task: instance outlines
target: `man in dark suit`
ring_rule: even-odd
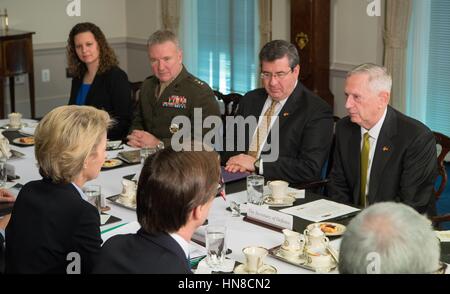
[[[206,151],[174,151],[171,146],[148,157],[141,172],[137,193],[137,218],[142,228],[135,234],[121,235],[115,236],[106,241],[101,250],[100,259],[93,273],[108,274],[184,274],[191,273],[189,262],[189,242],[195,230],[205,222],[211,205],[218,191],[218,186],[220,175],[219,159],[217,153]]]
[[[402,202],[415,208],[418,212],[433,215],[435,211],[435,203],[433,193],[433,186],[437,173],[437,159],[435,141],[433,134],[427,127],[418,121],[406,116],[389,106],[390,93],[392,84],[392,80],[385,68],[372,64],[363,64],[352,70],[347,76],[345,88],[345,92],[347,99],[345,107],[350,115],[339,121],[336,126],[336,142],[334,156],[334,163],[330,176],[330,182],[328,186],[328,195],[335,200],[365,207],[376,202],[389,201]]]
[[[268,179],[280,179],[293,183],[309,182],[320,179],[321,171],[328,155],[332,137],[333,120],[331,107],[323,100],[307,89],[298,80],[300,69],[298,52],[294,45],[288,42],[280,40],[268,42],[262,49],[259,56],[261,67],[261,77],[264,88],[255,90],[248,93],[240,100],[237,116],[258,119],[258,127],[252,129],[248,127],[235,129],[234,134],[245,137],[245,150],[239,150],[237,144],[239,140],[234,136],[235,147],[232,152],[225,152],[223,158],[226,163],[226,170],[230,172],[256,172]]]

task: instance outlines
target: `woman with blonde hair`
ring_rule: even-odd
[[[86,201],[86,197],[81,189],[86,182],[97,177],[106,157],[106,135],[110,120],[108,113],[89,106],[78,106],[73,105],[58,107],[46,115],[37,126],[35,134],[35,153],[40,173],[44,179],[28,182],[21,190],[16,200],[9,224],[6,229],[6,273],[86,273],[90,273],[101,245],[99,213],[95,207]]]
[[[117,58],[113,50],[109,45],[105,36],[98,26],[92,23],[86,22],[75,25],[70,32],[68,40],[67,51],[68,64],[70,73],[73,77],[70,95],[69,104],[84,105],[89,105],[107,111],[117,123],[108,131],[108,138],[113,140],[124,139],[128,133],[131,122],[132,111],[131,90],[127,75],[123,70],[119,68]]]

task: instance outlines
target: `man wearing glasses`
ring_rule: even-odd
[[[262,49],[259,55],[263,88],[250,91],[241,99],[238,109],[237,115],[246,118],[253,116],[258,120],[258,126],[254,131],[249,128],[235,128],[234,132],[235,136],[243,136],[245,130],[245,153],[236,148],[238,140],[234,138],[235,150],[225,152],[226,170],[230,172],[255,172],[263,175],[267,179],[279,179],[294,183],[304,183],[320,179],[321,171],[328,155],[332,138],[333,126],[332,112],[331,108],[326,102],[304,87],[298,80],[300,69],[298,52],[294,45],[282,40],[275,40],[266,44]],[[275,159],[267,157],[278,146],[278,155]]]

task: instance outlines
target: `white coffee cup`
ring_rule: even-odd
[[[8,115],[9,119],[9,125],[14,128],[18,128],[22,126],[21,125],[22,114],[20,113],[13,112]]]
[[[316,268],[327,269],[331,268],[331,267],[333,263],[333,259],[331,255],[325,254],[308,254],[308,264],[312,267]]]
[[[246,260],[246,268],[247,272],[252,273],[258,273],[258,269],[259,271],[264,265],[264,260],[265,258],[268,254],[268,250],[265,248],[257,246],[250,246],[243,249],[243,252],[245,256]]]
[[[268,182],[268,185],[271,191],[272,197],[275,199],[279,199],[285,197],[287,194],[287,189],[289,185],[289,183],[285,181],[279,180],[275,180],[277,181],[272,181]]]
[[[295,252],[301,251],[304,249],[305,241],[304,237],[299,233],[291,230],[285,229],[283,229],[282,232],[284,235],[285,239],[283,243],[282,247],[284,250],[293,251],[297,251]]]

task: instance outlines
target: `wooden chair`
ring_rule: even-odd
[[[442,148],[439,154],[437,159],[438,165],[438,172],[441,179],[440,185],[436,188],[434,186],[434,195],[437,201],[440,197],[444,190],[446,186],[448,178],[444,163],[445,157],[449,153],[450,149],[450,138],[443,134],[437,132],[433,132],[434,136],[435,136],[436,144],[441,146]],[[441,223],[445,222],[450,221],[450,213],[445,215],[432,217],[432,223],[438,228]]]
[[[130,83],[131,91],[131,97],[133,105],[133,110],[135,109],[138,103],[139,99],[139,95],[138,95],[141,88],[143,82],[141,81],[137,81],[139,82],[128,82]]]
[[[325,188],[329,181],[328,177],[332,167],[333,163],[334,154],[335,140],[335,135],[333,130],[333,138],[331,144],[328,158],[324,165],[322,171],[321,180],[314,181],[306,183],[295,183],[291,185],[293,188],[300,189],[305,189],[315,193],[321,194],[325,194]],[[340,118],[337,116],[333,116],[334,127]]]
[[[235,116],[237,111],[240,99],[243,97],[241,94],[235,93],[230,93],[225,95],[218,91],[214,91],[214,95],[220,100],[222,100],[225,106],[225,111],[223,115],[222,113],[222,118],[225,122],[225,117],[228,116]]]

